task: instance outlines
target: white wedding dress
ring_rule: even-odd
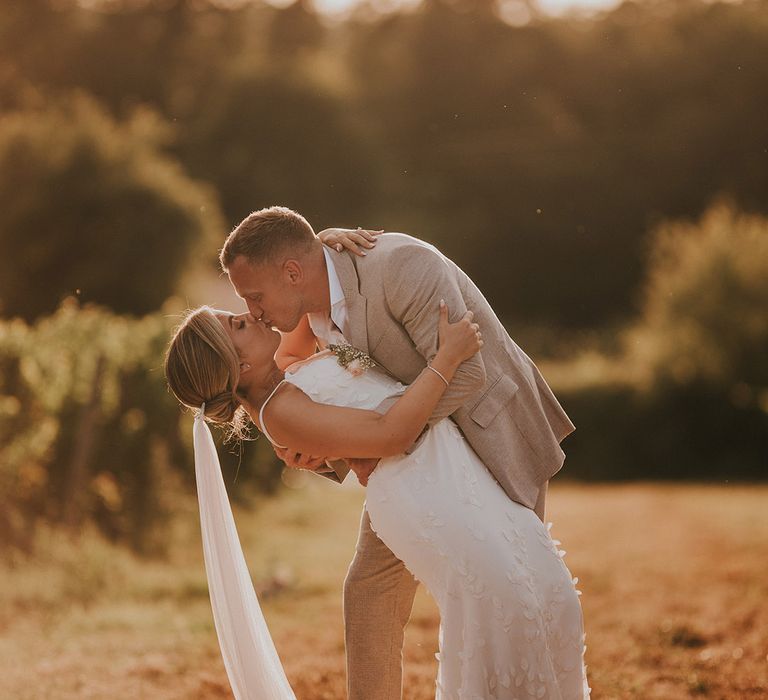
[[[441,615],[436,700],[508,700],[528,698],[551,700],[584,700],[590,694],[583,657],[585,648],[582,613],[575,584],[549,531],[532,510],[510,500],[449,418],[431,427],[412,454],[383,459],[369,478],[366,503],[374,531],[436,599]],[[402,394],[406,387],[375,367],[355,376],[338,364],[336,356],[326,351],[298,364],[284,379],[320,403],[374,410],[383,400]]]

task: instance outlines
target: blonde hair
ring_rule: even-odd
[[[204,417],[209,421],[227,427],[228,437],[248,439],[249,417],[237,389],[240,376],[240,362],[237,350],[211,307],[203,306],[188,312],[174,333],[166,354],[164,366],[166,378],[173,394],[183,405],[198,410],[205,404]]]
[[[229,234],[220,253],[219,259],[222,269],[226,272],[238,256],[243,256],[251,263],[256,265],[274,262],[280,255],[289,251],[293,253],[306,253],[317,240],[312,227],[302,215],[286,207],[272,206],[251,213]]]

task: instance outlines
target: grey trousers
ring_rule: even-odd
[[[354,557],[351,563],[344,584],[344,612],[348,700],[402,700],[402,656],[404,629],[409,619],[417,586],[417,582],[404,565],[371,529],[368,513],[364,508]],[[543,522],[547,486],[546,482],[542,487],[534,510]]]

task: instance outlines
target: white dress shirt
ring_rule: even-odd
[[[347,342],[343,334],[347,327],[347,312],[345,296],[331,257],[327,250],[323,247],[328,277],[330,302],[330,316],[322,312],[313,312],[308,314],[309,324],[320,345],[323,349],[333,343],[339,344]]]

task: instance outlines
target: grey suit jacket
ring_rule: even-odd
[[[533,362],[511,338],[474,282],[453,262],[431,245],[401,232],[378,235],[376,246],[364,258],[328,248],[345,294],[348,317],[347,338],[352,345],[368,353],[382,368],[404,383],[413,382],[437,351],[438,333],[438,306],[441,298],[447,302],[451,322],[457,320],[470,308],[483,333],[484,345],[482,351],[461,365],[430,419],[430,424],[450,415],[479,456],[511,499],[533,509],[542,484],[561,469],[565,456],[559,444],[575,428]]]

